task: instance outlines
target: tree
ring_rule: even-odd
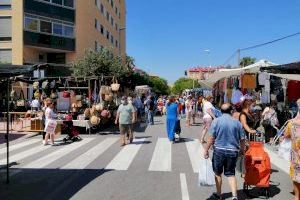
[[[133,73],[132,69],[123,66],[122,62],[121,57],[117,56],[113,56],[113,55],[110,50],[106,49],[104,49],[98,52],[97,52],[90,50],[85,51],[85,55],[82,59],[78,60],[73,64],[72,69],[75,76],[102,76],[100,75],[109,76],[114,76],[118,78],[125,77],[123,76],[128,76]]]
[[[127,68],[132,70],[135,66],[135,61],[133,57],[126,55],[125,62],[125,64]]]
[[[194,85],[194,87],[200,87],[200,85],[197,80],[190,79],[188,78],[181,78],[177,80],[174,84],[172,88],[172,93],[177,94],[183,93],[182,92],[183,90],[188,89],[192,89]]]
[[[248,57],[243,57],[240,62],[240,66],[244,67],[255,63],[256,62],[256,58]]]
[[[159,95],[166,95],[170,94],[170,91],[167,80],[164,79],[159,77],[150,77],[150,84],[149,84],[152,89],[153,92]]]

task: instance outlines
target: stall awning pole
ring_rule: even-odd
[[[7,153],[7,161],[6,172],[7,170],[6,177],[7,175],[6,179],[6,183],[9,184],[9,117],[10,119],[9,112],[9,105],[10,89],[10,81],[8,77],[7,82],[7,93],[6,97],[7,96],[6,100],[7,112],[7,129],[5,139],[6,139]]]

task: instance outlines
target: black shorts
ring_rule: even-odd
[[[219,149],[214,149],[212,163],[215,174],[219,176],[222,175],[222,174],[224,170],[224,175],[228,177],[233,176],[235,176],[235,172],[236,164],[238,156],[238,151],[223,150]]]

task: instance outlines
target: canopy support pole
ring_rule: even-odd
[[[10,88],[10,81],[8,77],[7,80],[7,96],[6,100],[7,112],[7,127],[5,139],[6,139],[7,153],[7,160],[6,173],[7,171],[6,176],[6,183],[9,184],[9,117],[10,119],[9,112],[9,104]]]

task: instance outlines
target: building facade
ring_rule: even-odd
[[[189,68],[191,69],[187,70],[186,74],[188,78],[190,78],[194,80],[203,80],[207,79],[208,76],[212,73],[216,71],[216,70],[223,69],[223,67],[196,67],[192,68]]]
[[[0,0],[0,61],[18,65],[27,64],[45,63],[66,64],[70,63],[84,56],[86,49],[91,49],[97,51],[107,47],[114,55],[125,55],[126,47],[126,9],[125,0]]]

